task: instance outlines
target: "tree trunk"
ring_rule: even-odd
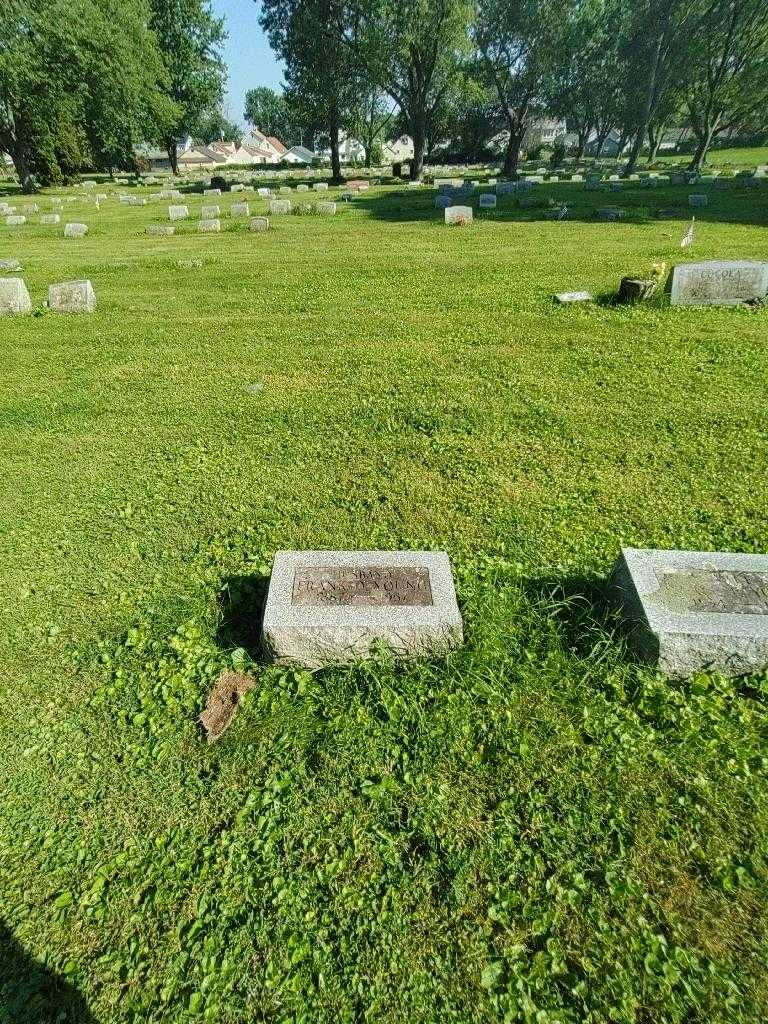
[[[339,135],[340,133],[337,110],[334,108],[331,113],[329,130],[331,157],[332,182],[337,184],[342,182],[341,167],[339,147]]]
[[[590,129],[586,129],[578,132],[578,139],[576,155],[576,162],[581,161],[583,158]]]
[[[646,129],[645,124],[638,128],[633,142],[628,161],[623,173],[623,178],[629,178],[631,174],[635,173],[637,162],[645,139]]]
[[[503,175],[508,178],[516,178],[520,157],[520,152],[525,132],[525,128],[518,128],[515,130],[510,130],[509,138],[502,170]]]
[[[166,142],[166,149],[173,175],[178,177],[178,168],[177,147],[175,139],[168,139]]]
[[[714,129],[708,126],[698,138],[697,146],[693,157],[688,169],[696,174],[700,174],[703,168],[714,134]]]
[[[414,154],[410,164],[410,181],[420,181],[423,173],[426,144],[426,118],[423,111],[419,111],[411,117],[412,136],[413,140]]]
[[[26,194],[30,194],[36,191],[34,179],[27,160],[26,155],[21,145],[13,145],[9,150],[22,190]]]

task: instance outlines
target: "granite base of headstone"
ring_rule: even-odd
[[[435,552],[283,551],[276,554],[263,620],[264,640],[276,659],[316,667],[330,663],[346,663],[369,655],[378,644],[388,647],[395,656],[407,658],[445,653],[463,642],[463,628],[447,554]]]
[[[732,553],[623,549],[609,581],[609,592],[612,599],[622,610],[631,627],[631,639],[639,657],[674,677],[686,677],[701,671],[716,671],[732,677],[762,670],[768,666],[768,556]]]

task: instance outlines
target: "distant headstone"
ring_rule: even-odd
[[[6,215],[5,222],[7,226],[20,226],[25,224],[27,219],[26,216],[17,214]]]
[[[0,278],[0,315],[13,315],[31,312],[32,306],[29,294],[22,278]]]
[[[169,219],[173,221],[187,219],[189,216],[189,208],[185,205],[172,205],[168,207],[168,213]]]
[[[271,194],[271,190],[269,188],[261,187],[257,189],[257,195],[262,198],[270,198]]]
[[[223,193],[221,188],[209,188],[203,190],[203,195],[208,196],[219,196]]]
[[[198,232],[211,233],[220,232],[221,228],[221,221],[217,218],[201,218],[198,223]]]
[[[465,226],[473,222],[473,212],[472,207],[466,206],[451,206],[444,211],[445,225]]]
[[[568,304],[593,301],[594,297],[589,291],[576,291],[574,292],[570,292],[558,293],[555,297],[557,302],[561,304]]]
[[[335,215],[337,211],[337,204],[334,202],[317,202],[317,213],[324,215]]]
[[[495,209],[497,206],[497,199],[496,195],[486,193],[479,196],[479,205],[480,209]]]
[[[276,554],[263,620],[263,633],[266,644],[277,659],[315,667],[330,663],[345,663],[369,655],[377,644],[389,647],[395,656],[407,658],[446,653],[463,642],[463,628],[447,554],[440,552],[312,552],[286,551]]]
[[[47,226],[52,225],[56,225],[60,223],[61,218],[59,214],[53,213],[55,214],[45,214],[40,216],[40,224]]]
[[[291,201],[286,199],[287,200],[271,200],[269,208],[271,215],[278,215],[287,214],[291,213],[292,206]]]
[[[88,233],[88,225],[81,223],[67,223],[64,228],[64,237],[75,238],[80,238],[86,236]]]
[[[708,204],[708,196],[705,194],[692,194],[688,196],[688,205],[695,208],[702,207],[706,207]]]
[[[269,230],[269,219],[265,217],[255,217],[250,219],[249,227],[251,231],[261,232]]]
[[[230,191],[234,193],[239,193],[245,191],[245,185],[242,183],[236,183],[232,185]]]
[[[19,261],[15,259],[0,259],[0,272],[18,271],[21,270],[21,265]]]
[[[314,191],[327,191],[329,187],[327,183],[323,182],[318,182],[313,185]]]
[[[248,202],[240,203],[233,204],[230,210],[230,216],[235,219],[246,218],[250,216],[250,208]]]
[[[296,191],[298,192],[305,193],[310,191],[308,183],[304,183],[296,185]]]
[[[96,307],[96,297],[91,283],[88,279],[82,281],[72,281],[49,285],[48,293],[48,308],[55,312],[68,313],[92,313]]]
[[[610,222],[624,219],[626,215],[626,210],[615,207],[607,207],[603,208],[600,208],[595,212],[599,220]]]
[[[748,301],[765,299],[768,294],[768,262],[742,261],[703,261],[677,265],[673,270],[670,301],[672,305],[712,305],[735,306]]]
[[[172,236],[175,232],[175,225],[166,225],[152,224],[145,227],[146,234],[156,236]]]
[[[633,643],[640,657],[675,677],[686,677],[700,671],[717,671],[729,676],[761,671],[768,665],[768,556],[730,553],[623,549],[611,577],[609,587],[612,598],[622,609],[632,628]]]
[[[218,218],[220,214],[220,207],[217,205],[203,205],[200,214],[201,219],[211,219]]]

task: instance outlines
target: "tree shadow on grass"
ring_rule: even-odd
[[[768,226],[768,180],[757,190],[736,185],[721,190],[701,185],[664,186],[653,189],[638,187],[638,183],[624,184],[621,191],[586,191],[583,185],[568,183],[545,183],[524,194],[522,207],[518,194],[498,196],[496,209],[479,210],[479,196],[484,192],[494,194],[493,186],[477,188],[468,197],[454,197],[454,204],[472,206],[476,221],[496,223],[544,223],[567,227],[574,222],[589,223],[609,230],[628,224],[654,224],[662,227],[667,223],[671,232],[695,215],[698,223],[725,223]],[[443,224],[444,211],[435,207],[436,190],[426,185],[417,190],[400,189],[360,194],[349,204],[377,219],[393,222],[432,221],[436,224]],[[598,218],[597,209],[617,207],[625,211],[624,217],[617,221],[603,221]],[[695,193],[707,194],[707,207],[691,208],[688,204],[688,196]],[[561,221],[555,220],[554,207],[562,205],[568,208],[567,217]],[[533,207],[526,207],[525,201],[536,203]]]
[[[71,983],[25,952],[7,927],[0,922],[0,1024],[96,1024],[96,1019],[90,1012],[84,999]]]
[[[216,635],[217,644],[225,649],[244,648],[255,662],[266,662],[268,658],[262,642],[261,634],[263,618],[269,584],[269,577],[257,575],[239,575],[226,579],[218,597],[220,612],[220,621]]]

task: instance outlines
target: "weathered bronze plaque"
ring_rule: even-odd
[[[691,612],[768,615],[768,574],[754,572],[713,570],[669,572],[663,576],[658,590],[653,598],[673,612]]]
[[[428,568],[394,567],[307,566],[295,569],[291,603],[296,606],[428,606],[433,604],[433,599]]]

